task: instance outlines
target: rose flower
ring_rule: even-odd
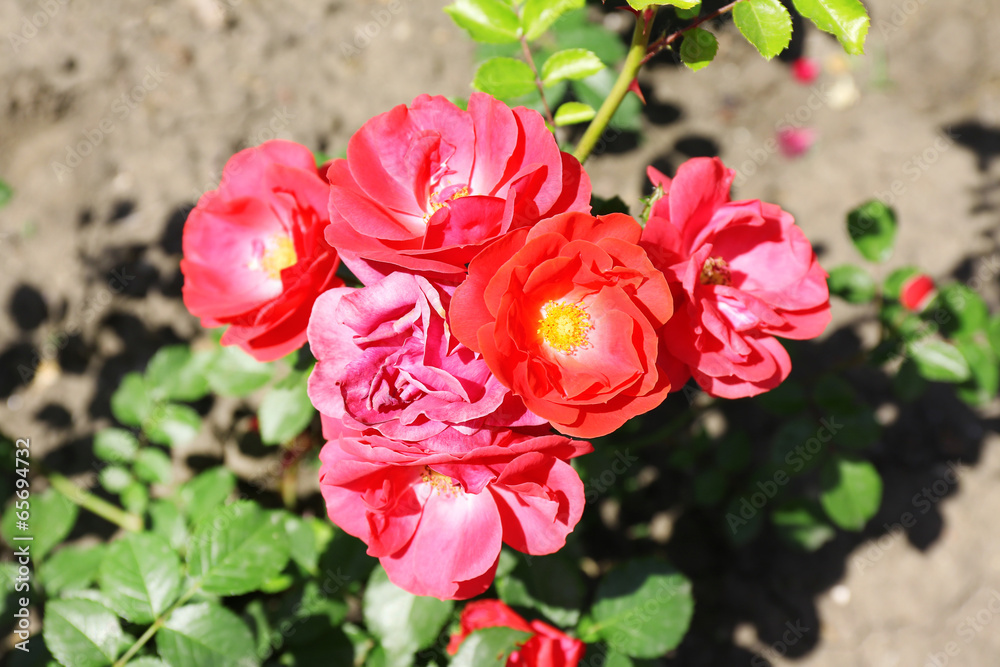
[[[327,174],[332,186],[329,202],[330,221],[325,235],[355,274],[367,285],[399,268],[432,276],[458,284],[464,275],[465,266],[484,244],[510,231],[563,211],[589,211],[590,183],[577,159],[561,152],[539,113],[522,107],[512,109],[486,94],[473,93],[466,112],[442,97],[419,96],[409,107],[401,105],[366,122],[349,141],[346,159],[334,160]]]
[[[670,389],[668,378],[657,366],[658,332],[671,315],[672,302],[668,283],[637,244],[642,230],[637,221],[619,213],[596,217],[581,213],[566,213],[513,232],[488,247],[470,263],[468,279],[455,291],[448,317],[456,337],[470,348],[480,352],[496,377],[526,404],[530,411],[549,420],[563,434],[593,438],[612,432],[630,418],[657,407]]]
[[[729,189],[735,174],[716,158],[696,158],[682,164],[673,180],[650,167],[649,177],[664,193],[654,204],[640,242],[656,266],[664,272],[673,290],[676,313],[662,330],[661,365],[671,377],[671,385],[678,390],[691,375],[711,395],[729,398],[747,397],[772,389],[786,378],[792,367],[787,353],[775,337],[807,339],[819,336],[831,319],[825,271],[819,266],[812,247],[790,214],[773,205],[758,200],[730,202]]]
[[[585,502],[581,479],[565,460],[592,451],[590,444],[553,435],[533,437],[506,431],[492,432],[492,442],[464,453],[429,453],[418,445],[344,430],[324,446],[321,455],[320,485],[330,519],[348,533],[362,539],[368,546],[368,554],[379,558],[391,582],[411,593],[445,599],[465,599],[483,593],[493,581],[502,543],[527,554],[540,555],[558,552],[582,515]],[[323,421],[326,434],[337,435],[335,421],[329,418]]]
[[[339,263],[336,251],[326,243],[322,233],[328,221],[327,206],[329,186],[318,173],[312,154],[304,147],[290,142],[275,140],[237,153],[226,163],[219,188],[204,195],[189,215],[183,231],[183,258],[180,265],[184,276],[183,297],[186,307],[207,327],[230,325],[220,341],[225,345],[238,345],[259,361],[272,361],[300,348],[305,341],[307,324],[315,297],[327,289],[344,284],[334,275]]]
[[[466,637],[477,630],[493,627],[505,627],[533,634],[507,658],[506,667],[577,667],[586,650],[584,643],[539,620],[528,622],[500,600],[485,599],[471,602],[463,609],[460,619],[460,631],[452,635],[447,649],[449,654],[455,655]]]
[[[537,426],[547,422],[527,412],[522,402],[494,377],[480,356],[454,339],[445,320],[449,295],[420,276],[396,272],[363,289],[342,288],[330,290],[317,299],[308,330],[311,350],[319,361],[309,380],[309,397],[320,412],[343,422],[346,427],[360,431],[370,428],[391,439],[423,442],[423,446],[455,450],[469,449],[481,428]]]

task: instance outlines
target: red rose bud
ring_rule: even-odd
[[[933,298],[936,292],[933,280],[927,275],[918,273],[906,280],[903,284],[900,293],[900,303],[906,308],[911,311],[918,312],[923,310]]]
[[[807,85],[815,81],[819,76],[821,69],[820,65],[814,60],[806,57],[802,57],[793,62],[791,67],[792,73],[796,81],[804,85]]]
[[[259,361],[272,361],[302,347],[313,302],[324,291],[344,284],[335,274],[339,263],[337,253],[322,237],[327,218],[328,184],[320,177],[310,150],[292,142],[276,140],[237,153],[226,163],[219,188],[204,195],[189,215],[183,231],[183,258],[180,265],[184,278],[183,297],[186,307],[207,327],[230,325],[220,341],[224,345],[237,345]]]
[[[812,146],[815,141],[815,131],[810,128],[801,128],[787,127],[777,131],[777,140],[780,150],[784,156],[791,158],[799,157],[807,152]]]
[[[528,622],[500,600],[480,600],[468,604],[463,611],[460,620],[460,631],[452,635],[447,651],[455,656],[465,638],[474,631],[492,627],[505,627],[533,634],[521,646],[508,657],[506,667],[577,667],[585,652],[586,644],[539,620]]]

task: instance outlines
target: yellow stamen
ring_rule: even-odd
[[[430,219],[436,212],[450,203],[450,202],[470,194],[468,187],[466,186],[458,190],[450,196],[447,200],[441,201],[436,200],[432,197],[431,201],[429,202],[430,210],[424,217],[425,221]]]
[[[553,348],[565,354],[572,354],[578,349],[583,348],[589,345],[587,332],[593,328],[589,315],[581,305],[554,301],[549,301],[541,309],[542,316],[537,331],[545,342]]]
[[[451,478],[445,475],[436,472],[425,465],[424,470],[421,476],[421,481],[430,485],[436,493],[448,496],[456,496],[464,493],[460,485]]]
[[[267,241],[263,255],[260,260],[258,268],[266,272],[271,279],[280,279],[281,271],[297,263],[297,256],[293,242],[289,237],[282,235],[274,235]]]
[[[705,261],[700,274],[700,284],[706,284],[731,286],[732,282],[731,272],[726,261],[718,257],[710,257]]]

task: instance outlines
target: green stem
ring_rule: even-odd
[[[112,667],[124,667],[128,662],[156,633],[165,623],[174,610],[186,603],[197,591],[200,583],[193,586],[159,617],[153,623],[136,641],[128,650],[125,654],[114,663]]]
[[[136,515],[125,511],[83,489],[62,475],[51,472],[47,477],[52,487],[58,492],[75,504],[129,531],[138,532],[142,530],[143,526],[142,518]]]
[[[547,121],[551,127],[555,127],[554,116],[545,96],[544,85],[535,64],[527,39],[522,34],[520,41],[525,59],[529,65],[535,77],[535,84],[540,94],[541,100],[546,116]]]
[[[645,59],[653,20],[647,22],[641,15],[636,18],[636,24],[630,47],[621,71],[607,98],[603,102],[595,117],[581,138],[573,155],[582,163],[586,161],[608,125],[612,117],[624,99],[637,75]]]

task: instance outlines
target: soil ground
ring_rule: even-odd
[[[180,304],[180,232],[186,212],[201,193],[216,186],[225,160],[239,149],[278,136],[336,154],[365,119],[424,93],[467,96],[474,65],[473,47],[439,10],[446,2],[199,0],[85,3],[68,0],[9,0],[0,5],[0,178],[14,187],[14,200],[0,211],[0,322],[0,423],[7,434],[31,437],[41,451],[76,447],[109,421],[106,397],[123,373],[141,366],[165,342],[195,338],[200,328]],[[638,202],[646,164],[669,170],[691,155],[717,153],[740,173],[735,196],[773,201],[792,212],[829,266],[857,260],[842,223],[847,210],[876,195],[893,201],[901,221],[897,248],[885,270],[914,263],[937,278],[958,277],[998,306],[1000,188],[1000,6],[993,0],[933,3],[922,0],[866,0],[874,20],[866,58],[845,58],[828,36],[809,30],[797,47],[823,64],[823,73],[811,87],[795,84],[785,63],[762,61],[729,25],[720,28],[720,57],[698,74],[666,63],[651,68],[641,77],[650,102],[643,138],[634,145],[621,138],[587,164],[597,194]],[[857,543],[816,599],[816,617],[776,614],[735,624],[730,640],[780,665],[841,666],[996,665],[1000,648],[1000,456],[995,405],[965,423],[984,444],[929,514],[926,541],[888,529],[916,505],[912,496],[947,475],[942,467],[890,489],[871,541]],[[817,142],[808,154],[793,160],[774,150],[774,133],[782,123],[815,131]],[[192,446],[191,454],[226,455],[238,469],[240,453],[206,434]],[[859,313],[838,303],[835,321],[846,324]],[[809,642],[803,642],[776,617],[795,627],[809,626]]]

